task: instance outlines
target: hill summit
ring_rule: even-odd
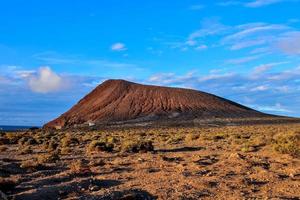
[[[210,118],[233,118],[254,117],[263,115],[262,113],[223,98],[207,93],[190,89],[177,88],[157,86],[139,84],[123,80],[107,80],[94,89],[94,90],[82,99],[68,111],[56,119],[46,124],[45,127],[52,128],[61,128],[72,127],[80,125],[111,123],[118,122],[134,121],[138,122],[143,121],[168,120],[177,119]]]

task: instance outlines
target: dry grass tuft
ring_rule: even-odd
[[[294,132],[290,133],[282,133],[275,135],[275,137],[273,139],[273,148],[278,152],[285,154],[289,154],[295,157],[300,157],[300,132]]]
[[[60,158],[57,152],[53,152],[51,153],[43,154],[38,156],[37,159],[38,163],[42,164],[45,163],[52,163],[58,161]]]
[[[139,140],[133,141],[135,140],[127,140],[123,142],[121,148],[123,152],[134,153],[142,152],[143,153],[147,152],[155,150],[154,149],[154,147],[152,141],[147,141]]]
[[[75,162],[70,163],[69,168],[70,168],[70,172],[73,174],[87,174],[91,172],[89,166],[88,167],[88,162],[86,160],[80,159],[82,160],[73,161]]]
[[[93,140],[95,141],[91,141],[87,148],[87,150],[86,150],[88,154],[91,154],[95,152],[102,152],[100,151],[108,152],[112,152],[114,148],[114,144],[108,141],[102,140]]]

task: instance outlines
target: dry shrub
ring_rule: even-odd
[[[84,174],[89,173],[91,172],[89,166],[88,167],[88,162],[86,160],[80,159],[82,160],[73,161],[75,162],[70,163],[69,168],[70,168],[70,172],[74,174]]]
[[[114,144],[107,141],[99,140],[94,140],[96,141],[92,141],[88,146],[87,149],[87,153],[90,153],[103,151],[108,152],[112,152],[114,148]]]
[[[22,138],[23,134],[19,133],[9,132],[10,133],[6,133],[4,137],[9,140],[9,144],[17,144],[19,139]]]
[[[247,153],[251,152],[255,152],[257,149],[253,146],[250,144],[244,144],[241,149],[241,151]]]
[[[56,150],[57,150],[57,149],[59,145],[59,143],[55,140],[54,139],[50,140],[50,141],[45,143],[44,145],[44,149],[50,152],[52,152]]]
[[[19,153],[22,155],[29,154],[33,152],[33,151],[31,147],[32,146],[22,146],[20,147],[19,148]]]
[[[19,145],[24,145],[25,146],[29,145],[33,145],[37,144],[37,142],[34,138],[30,137],[23,137],[19,139],[18,142]]]
[[[135,140],[127,140],[122,143],[122,147],[121,147],[123,152],[135,153],[142,152],[146,152],[153,151],[154,149],[154,147],[152,141],[147,141],[139,140],[133,141]]]
[[[100,159],[101,160],[94,160],[96,159],[92,160],[89,162],[89,166],[93,167],[100,166],[104,166],[105,164],[104,160]]]
[[[61,139],[61,143],[62,147],[69,147],[74,145],[78,145],[79,144],[79,140],[71,135],[72,134],[66,134],[66,136]]]
[[[64,147],[60,149],[60,153],[63,154],[68,154],[72,152],[72,150],[68,147]]]
[[[180,134],[174,134],[176,135],[172,135],[167,141],[168,144],[179,144],[184,138],[184,136]]]
[[[190,133],[185,136],[185,141],[188,142],[197,140],[199,138],[199,134],[196,134]]]
[[[290,133],[281,133],[276,135],[273,139],[272,143],[273,147],[277,152],[285,154],[289,154],[295,157],[300,157],[300,132],[294,132]]]
[[[41,164],[46,163],[52,163],[58,161],[60,159],[58,153],[56,152],[51,152],[53,153],[43,154],[38,156],[37,158],[37,162]]]
[[[34,159],[30,160],[22,161],[21,165],[20,166],[21,168],[26,169],[30,171],[35,171],[43,168],[44,166],[42,164],[38,163],[37,159]]]

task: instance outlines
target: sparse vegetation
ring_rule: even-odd
[[[174,135],[170,135],[170,137],[166,142],[169,144],[178,144],[184,140],[184,135],[183,135],[179,133],[178,133]]]
[[[29,145],[33,145],[37,144],[37,142],[34,138],[28,137],[23,137],[19,139],[18,142],[19,145],[24,145],[25,146]]]
[[[57,150],[57,149],[59,145],[59,144],[55,139],[51,139],[49,143],[48,140],[44,145],[44,149],[50,152],[52,152],[56,150]]]
[[[186,191],[186,187],[191,184],[195,187],[188,189],[196,194],[204,187],[209,191],[204,194],[212,194],[214,199],[219,194],[225,197],[230,197],[236,194],[235,199],[251,197],[259,198],[265,194],[277,195],[278,187],[286,197],[294,197],[298,191],[294,184],[298,177],[300,172],[297,166],[299,162],[299,135],[300,125],[270,125],[207,127],[182,127],[154,128],[116,129],[86,132],[72,130],[67,132],[47,132],[40,130],[33,132],[21,133],[17,136],[3,134],[1,140],[4,144],[0,146],[1,153],[0,162],[0,177],[10,180],[21,180],[11,184],[2,180],[2,185],[8,185],[7,193],[16,196],[32,192],[39,196],[39,191],[46,191],[41,185],[49,185],[55,189],[59,187],[72,188],[74,183],[79,192],[74,193],[74,198],[87,194],[87,191],[96,191],[102,196],[101,186],[94,185],[94,178],[104,179],[100,184],[109,184],[116,180],[122,180],[118,188],[123,189],[123,184],[134,185],[143,185],[148,178],[152,180],[146,183],[153,187],[157,187],[152,183],[161,183],[160,187],[164,192],[155,193],[159,198],[166,199],[165,192],[176,187],[177,192],[172,193],[168,198],[177,199],[184,196],[180,191]],[[231,180],[236,184],[247,184],[242,188],[231,189]],[[16,193],[15,187],[16,185],[25,192]],[[108,185],[104,191],[110,192],[112,191]],[[252,192],[252,185],[255,185],[256,193]],[[243,191],[247,191],[249,195],[240,195]],[[196,175],[200,178],[190,178]],[[285,193],[287,187],[290,193]],[[199,197],[191,195],[196,199]],[[287,196],[292,193],[294,196]],[[283,162],[279,161],[283,157]]]
[[[19,151],[21,155],[28,154],[32,153],[33,151],[31,146],[20,146],[19,149]]]
[[[30,171],[36,171],[43,168],[44,165],[38,162],[37,159],[30,159],[32,160],[28,160],[22,161],[22,162],[20,166],[21,168],[26,169]]]
[[[43,154],[38,156],[37,158],[37,162],[41,164],[46,163],[50,163],[58,161],[60,158],[57,152],[53,152],[51,153]]]
[[[290,133],[282,133],[275,135],[274,139],[273,140],[273,148],[277,151],[284,154],[289,154],[295,157],[300,157],[300,132],[294,132]]]
[[[73,174],[83,174],[90,173],[90,169],[86,160],[80,159],[82,160],[77,160],[70,163],[69,168],[70,168],[70,172]]]
[[[96,141],[91,141],[87,148],[87,153],[91,154],[91,153],[104,151],[107,152],[112,152],[114,147],[114,144],[107,141],[101,140],[94,140]]]
[[[185,140],[187,142],[193,141],[199,139],[199,134],[190,133],[186,135]]]
[[[74,145],[78,145],[79,144],[79,140],[71,135],[72,134],[66,134],[66,136],[61,139],[61,146],[64,147],[70,147]]]
[[[127,152],[134,153],[143,152],[143,153],[151,151],[155,150],[154,149],[154,147],[152,141],[133,140],[132,140],[127,140],[123,142],[121,147],[123,152]]]

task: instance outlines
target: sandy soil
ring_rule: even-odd
[[[286,147],[281,145],[279,138],[289,134],[299,138],[300,132],[300,124],[274,124],[272,125],[253,125],[218,127],[160,128],[134,129],[84,132],[80,131],[47,133],[42,131],[31,132],[22,134],[18,132],[19,137],[2,134],[2,140],[0,159],[0,189],[11,199],[39,200],[46,199],[163,199],[300,199],[300,176],[299,141],[290,141],[292,145]],[[143,140],[152,141],[154,146],[154,151],[134,153],[123,151],[124,143]],[[89,144],[94,141],[104,140],[115,145],[111,153],[104,150],[87,151]],[[57,158],[50,160],[40,158],[53,152],[57,153]],[[50,140],[58,142],[55,148],[50,149],[45,147]],[[33,138],[36,142],[24,142],[24,137]]]

